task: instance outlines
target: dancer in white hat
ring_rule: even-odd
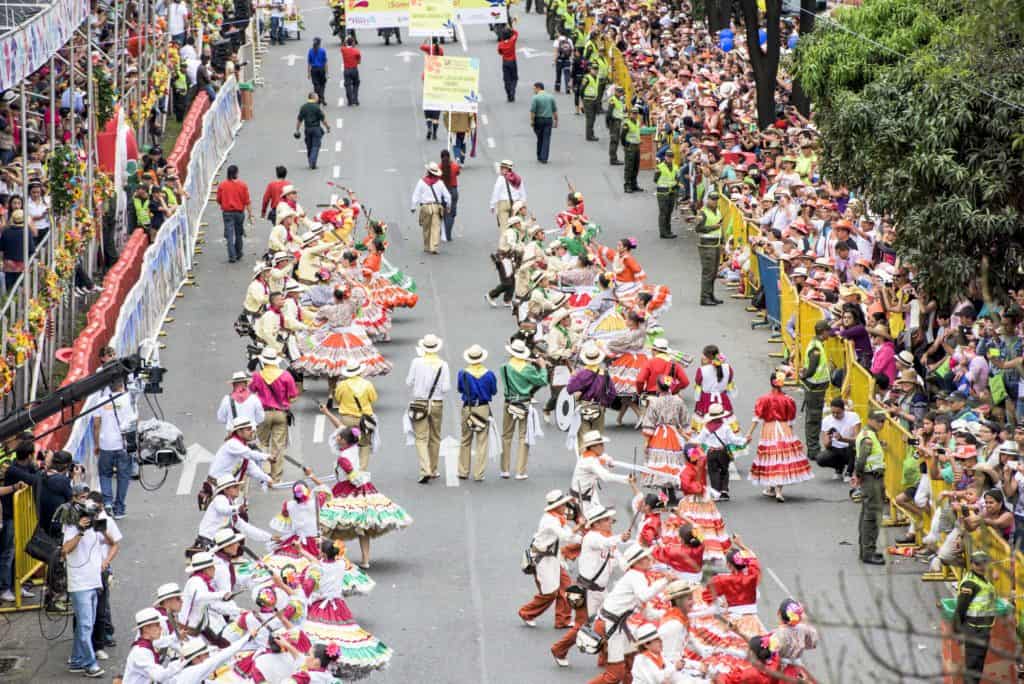
[[[499,174],[495,181],[490,201],[490,211],[496,215],[499,238],[507,227],[507,223],[510,216],[513,203],[520,201],[525,205],[527,198],[525,186],[521,177],[513,171],[514,162],[507,159],[500,161]]]
[[[227,475],[238,481],[244,481],[247,476],[265,487],[272,483],[272,478],[261,469],[263,463],[271,459],[269,455],[259,451],[250,446],[253,442],[255,426],[250,418],[238,417],[231,422],[228,437],[215,454],[209,470],[209,477],[215,479]]]
[[[147,684],[151,682],[161,682],[170,680],[183,668],[183,663],[177,660],[166,663],[156,649],[154,643],[161,636],[161,615],[155,608],[147,607],[137,612],[135,616],[136,626],[139,632],[139,637],[132,646],[127,658],[122,680],[126,684]]]
[[[438,355],[444,343],[441,338],[431,333],[426,335],[419,341],[417,351],[421,354],[411,362],[405,384],[411,389],[411,401],[403,421],[407,437],[412,434],[419,458],[419,484],[427,484],[430,480],[440,476],[438,469],[444,397],[451,389],[451,378],[448,364]]]
[[[533,395],[547,384],[546,360],[542,358],[532,359],[531,351],[523,341],[517,338],[510,345],[506,345],[506,350],[510,357],[508,362],[501,367],[500,374],[504,390],[505,408],[503,414],[502,427],[501,478],[508,478],[514,443],[518,452],[515,479],[524,480],[528,478],[527,469],[530,446],[535,442],[536,436],[544,436],[540,426],[540,419],[532,402]]]
[[[239,417],[248,418],[255,425],[259,425],[264,419],[264,413],[262,405],[258,397],[249,390],[250,374],[245,371],[238,371],[233,373],[230,379],[231,391],[222,398],[217,413],[217,420],[228,429],[232,422]]]
[[[479,344],[475,344],[464,351],[463,356],[467,366],[459,371],[457,378],[457,387],[462,401],[460,454],[458,477],[466,480],[470,474],[474,443],[476,456],[472,469],[473,479],[478,482],[484,480],[486,464],[489,448],[489,437],[494,431],[490,403],[498,391],[497,380],[494,372],[486,368],[483,364],[489,354]]]
[[[424,251],[433,254],[437,254],[441,233],[441,226],[443,218],[451,204],[451,196],[445,184],[441,179],[442,172],[436,162],[431,162],[426,165],[427,173],[419,179],[415,187],[411,198],[410,209],[413,214],[419,211],[419,222],[422,232]]]
[[[567,628],[571,622],[570,608],[564,592],[570,584],[570,579],[561,562],[561,547],[580,542],[578,531],[582,525],[575,526],[566,518],[567,506],[572,500],[572,495],[556,489],[548,492],[545,498],[546,506],[528,550],[534,566],[534,578],[538,593],[518,610],[518,614],[523,623],[530,627],[536,627],[536,619],[553,604],[555,605],[555,629]]]

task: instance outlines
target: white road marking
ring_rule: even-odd
[[[735,465],[735,462],[731,461],[729,467],[729,481],[738,481],[742,479]]]
[[[497,146],[493,137],[488,137],[487,139],[487,143],[488,147],[493,149]]]
[[[344,107],[346,103],[344,95],[338,98],[338,107]]]
[[[440,455],[444,461],[446,487],[458,487],[459,483],[457,467],[460,445],[458,441],[452,436],[447,436],[442,439],[440,446]]]
[[[280,59],[288,62],[288,66],[290,67],[294,66],[295,62],[301,57],[295,54],[288,54],[280,57]]]
[[[485,632],[485,624],[483,616],[483,606],[482,591],[477,570],[477,533],[476,528],[477,520],[471,509],[470,502],[471,493],[468,488],[464,493],[464,511],[466,535],[466,556],[470,594],[474,620],[476,624],[476,630],[480,670],[478,681],[482,684],[489,684],[488,669],[486,659],[486,650],[487,636]]]
[[[330,202],[332,205],[336,204],[336,203],[338,199],[338,194],[336,193],[332,193],[331,196]],[[324,416],[320,416],[319,415],[318,420],[323,417]]]
[[[394,56],[402,58],[404,63],[410,63],[411,58],[417,56],[418,53],[407,51],[403,51],[395,54]]]
[[[336,126],[339,130],[343,127],[343,119],[339,117],[336,121]]]
[[[334,151],[339,154],[342,150],[342,143],[340,140],[335,142]]]
[[[792,592],[786,586],[781,580],[778,576],[770,567],[766,567],[766,570],[773,580],[776,583],[786,596],[793,596]]]
[[[326,424],[326,416],[321,414],[316,417],[314,424],[313,442],[317,444],[324,442],[324,436]]]
[[[383,172],[388,173],[397,173],[399,169],[395,168],[386,168],[388,169],[383,169]]]
[[[524,58],[529,59],[535,58],[536,57],[551,56],[554,54],[551,52],[546,52],[527,47],[521,47],[516,51],[523,54]]]
[[[332,176],[336,179],[340,177],[340,165],[334,165],[332,169]]]
[[[489,125],[489,120],[486,114],[481,114],[480,117],[483,125]]]
[[[190,495],[197,470],[197,466],[201,463],[211,463],[213,458],[213,454],[198,443],[194,443],[187,448],[186,457],[182,469],[181,474],[176,492],[177,495]]]

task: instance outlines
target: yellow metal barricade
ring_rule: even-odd
[[[847,352],[845,343],[842,339],[834,336],[827,339],[824,345],[827,359],[832,370],[841,369],[845,371],[847,367]],[[826,396],[826,402],[829,402],[836,397],[842,395],[842,388],[838,388],[830,383]]]
[[[750,264],[747,278],[750,287],[745,291],[752,294],[761,287],[761,277],[756,250],[751,246],[751,251]],[[748,244],[761,236],[759,228],[754,224],[744,220],[745,231],[745,237]],[[780,276],[784,270],[780,263],[779,271]]]
[[[891,417],[887,417],[881,431],[878,436],[882,443],[885,456],[885,491],[890,504],[890,517],[882,524],[889,525],[900,524],[896,521],[902,517],[895,504],[895,497],[901,492],[903,460],[907,452],[910,435],[898,422]],[[870,404],[872,410],[881,411],[883,407],[872,400]]]
[[[623,87],[624,91],[624,102],[628,111],[631,106],[633,91],[633,86],[630,73],[623,56],[620,50],[616,46],[611,46],[608,53],[610,57],[610,66],[612,81],[617,85]],[[593,19],[588,17],[589,22]],[[676,159],[680,159],[677,155]]]
[[[790,280],[784,269],[780,267],[779,271],[780,283],[780,322],[782,342],[786,348],[791,364],[798,373],[802,362],[796,344],[795,331],[799,331],[799,315],[798,294],[795,287]],[[790,332],[790,325],[792,321],[792,327],[793,333]]]
[[[10,607],[0,608],[0,612],[8,612],[38,609],[39,604],[24,604],[21,594],[22,585],[28,585],[33,577],[43,567],[43,563],[29,556],[24,550],[25,546],[34,533],[37,525],[37,517],[32,488],[27,488],[13,494],[14,518],[14,544],[15,552],[13,593],[15,597],[15,604]]]
[[[852,408],[858,415],[863,423],[867,420],[867,416],[870,410],[870,401],[874,391],[874,379],[869,372],[856,362],[856,356],[854,352],[852,342],[847,341],[847,360],[848,358],[846,383],[847,391],[847,397],[852,404]]]

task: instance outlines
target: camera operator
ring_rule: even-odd
[[[830,403],[830,414],[823,419],[821,426],[820,440],[823,450],[818,459],[818,464],[824,467],[832,467],[835,471],[835,478],[849,481],[853,473],[854,457],[853,443],[861,427],[859,416],[854,411],[847,411],[845,401],[837,396]]]
[[[62,520],[55,515],[58,509],[72,501],[73,496],[72,481],[80,475],[80,466],[72,463],[72,456],[66,450],[49,453],[40,482],[41,491],[39,497],[39,524],[49,526],[49,531],[53,537],[58,538],[62,537]]]
[[[14,461],[9,464],[0,487],[0,506],[2,506],[2,529],[0,529],[0,601],[13,602],[17,599],[13,593],[13,565],[15,552],[14,543],[14,493],[38,481],[38,474],[33,464],[34,444],[31,439],[19,438],[14,447]],[[21,593],[23,598],[31,598],[35,595],[23,586]]]
[[[106,401],[95,413],[92,420],[93,436],[101,490],[105,506],[115,519],[123,519],[126,513],[125,501],[132,472],[132,459],[129,454],[127,435],[134,432],[137,420],[137,414],[122,379],[115,379],[100,397]],[[116,496],[112,481],[115,471],[117,475]]]
[[[123,536],[115,521],[102,510],[103,500],[101,492],[91,491],[87,496],[88,500],[94,503],[100,510],[93,524],[93,528],[99,535],[100,547],[103,554],[103,560],[101,564],[101,577],[102,585],[98,594],[96,617],[92,634],[92,644],[98,660],[107,660],[109,656],[104,649],[116,646],[110,606],[109,586],[112,573],[111,564],[118,554]]]
[[[66,561],[68,592],[75,618],[72,652],[69,662],[69,673],[81,673],[90,678],[103,677],[104,671],[98,664],[92,641],[92,634],[96,616],[98,597],[103,585],[102,578],[104,554],[100,535],[92,526],[100,509],[90,500],[74,506],[77,516],[75,524],[64,524],[62,553]]]

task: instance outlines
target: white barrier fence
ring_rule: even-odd
[[[241,125],[241,112],[236,81],[231,77],[222,86],[202,121],[202,132],[192,149],[184,185],[188,197],[162,225],[154,241],[146,250],[138,280],[127,295],[119,313],[113,336],[109,342],[119,356],[137,353],[147,341],[155,354],[155,339],[176,296],[192,266],[200,221],[216,174],[234,143],[235,136]],[[94,443],[88,419],[75,423],[65,449],[70,452],[78,463],[88,462],[92,458]],[[84,403],[83,412],[94,406],[98,400],[95,394]]]

